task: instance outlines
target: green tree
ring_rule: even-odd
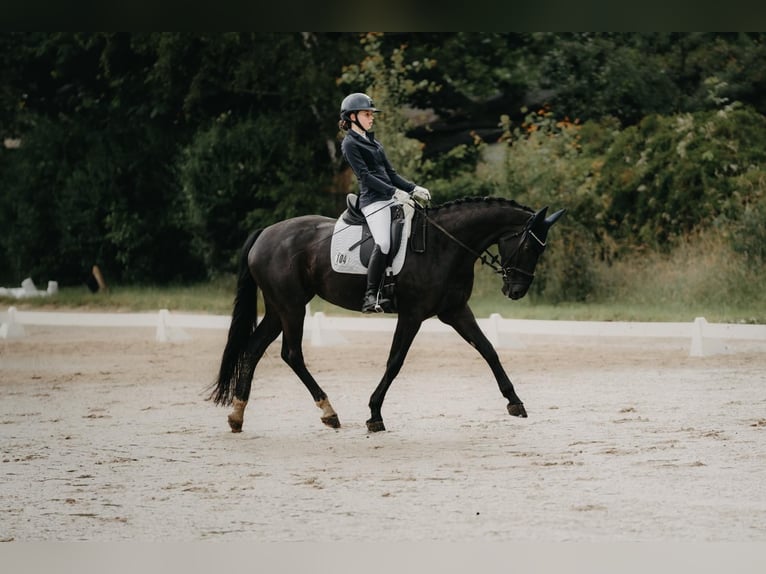
[[[385,112],[376,128],[398,170],[432,189],[436,202],[468,195],[508,194],[536,205],[543,202],[571,208],[563,225],[584,224],[568,235],[607,259],[626,245],[665,246],[668,239],[703,225],[728,230],[743,252],[759,253],[749,240],[762,212],[762,129],[766,90],[764,33],[385,33],[71,33],[8,32],[0,34],[0,167],[3,183],[0,192],[0,278],[15,282],[30,274],[74,282],[97,261],[114,281],[167,281],[196,278],[228,270],[240,244],[251,228],[310,211],[338,215],[350,180],[338,149],[337,104],[349,91],[370,91]],[[504,170],[487,168],[503,134],[512,143]]]
[[[455,145],[436,158],[431,159],[424,156],[424,143],[408,135],[414,124],[414,118],[418,113],[412,104],[426,94],[438,94],[442,86],[422,75],[438,65],[437,61],[429,58],[413,60],[408,56],[409,47],[406,43],[390,45],[382,34],[371,33],[361,36],[360,40],[366,54],[361,63],[346,66],[339,80],[340,85],[348,86],[347,91],[364,91],[372,97],[378,107],[383,109],[380,121],[375,125],[376,136],[385,146],[387,154],[395,168],[406,177],[431,188],[435,201],[441,202],[458,197],[492,194],[493,184],[477,179],[475,171],[484,142],[478,137],[472,138],[470,143]]]
[[[599,186],[611,199],[602,215],[609,232],[623,240],[641,242],[660,249],[670,240],[683,236],[698,227],[710,227],[717,218],[738,219],[744,207],[758,200],[741,183],[747,179],[755,179],[766,170],[766,118],[749,108],[730,106],[715,112],[701,112],[670,117],[648,116],[638,125],[627,128],[616,140],[606,157]]]
[[[251,188],[269,187],[269,181],[281,181],[280,189],[269,188],[270,202],[252,205],[254,212],[268,212],[272,218],[297,214],[304,209],[335,211],[326,189],[339,164],[334,154],[335,116],[324,114],[339,102],[339,91],[334,81],[346,52],[343,35],[285,34],[201,34],[53,33],[3,37],[6,43],[14,42],[15,65],[4,69],[8,81],[0,96],[5,101],[19,103],[15,112],[2,118],[3,133],[20,137],[22,147],[2,154],[7,186],[3,188],[0,221],[15,232],[12,239],[0,239],[0,248],[13,280],[32,272],[45,272],[72,282],[96,261],[116,280],[161,281],[199,277],[218,268],[202,269],[206,254],[193,248],[205,244],[221,252],[233,242],[220,225],[216,234],[193,242],[189,206],[179,178],[183,150],[203,139],[218,117],[231,117],[228,127],[255,120],[268,128],[282,153],[276,155],[263,181],[250,181]],[[233,204],[229,217],[250,224],[262,221]],[[218,169],[221,179],[194,191],[200,197],[235,177]],[[239,155],[247,153],[249,141],[240,140]],[[266,164],[267,156],[250,159]],[[49,261],[44,260],[48,252],[58,253]],[[238,163],[227,163],[235,171]]]

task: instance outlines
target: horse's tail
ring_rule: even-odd
[[[252,232],[245,242],[240,256],[237,287],[231,322],[217,380],[211,386],[212,390],[209,399],[220,405],[231,404],[237,389],[246,387],[249,381],[243,379],[252,378],[253,369],[247,353],[250,338],[257,325],[257,299],[258,287],[250,272],[248,264],[248,253],[263,229]]]

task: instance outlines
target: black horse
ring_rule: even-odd
[[[398,307],[398,319],[384,374],[369,401],[371,416],[367,423],[369,432],[385,430],[381,413],[385,395],[401,368],[410,347],[423,321],[434,316],[452,327],[481,354],[493,372],[502,394],[508,401],[507,410],[511,416],[527,417],[526,411],[490,342],[481,331],[468,304],[473,285],[475,263],[479,258],[493,266],[503,279],[502,292],[511,299],[523,298],[531,284],[538,259],[544,250],[549,229],[565,211],[561,210],[546,219],[547,207],[537,212],[510,200],[494,198],[457,200],[419,213],[425,219],[426,249],[424,253],[415,252],[410,244],[404,265],[396,279],[395,294]],[[302,381],[322,412],[321,421],[328,426],[338,429],[340,422],[326,395],[306,368],[302,350],[302,342],[306,304],[316,295],[340,307],[360,311],[366,283],[366,276],[340,273],[331,269],[330,242],[336,220],[327,217],[311,215],[284,220],[253,233],[244,243],[231,324],[218,376],[210,397],[217,404],[234,406],[228,420],[232,432],[240,432],[256,365],[270,344],[282,333],[281,356]],[[257,316],[257,289],[262,289],[265,311],[261,322]],[[497,243],[499,258],[489,255],[487,249]]]

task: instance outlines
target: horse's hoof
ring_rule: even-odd
[[[242,429],[243,421],[234,419],[230,416],[228,418],[228,423],[233,433],[238,433],[242,431]]]
[[[337,413],[326,417],[321,417],[321,422],[328,426],[335,429],[340,428],[341,425]]]
[[[527,418],[527,413],[522,403],[514,404],[509,403],[507,406],[508,413],[512,416],[523,418]]]
[[[384,424],[382,420],[374,421],[369,419],[366,423],[369,432],[371,433],[384,431],[386,430]]]

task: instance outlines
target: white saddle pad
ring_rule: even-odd
[[[357,274],[367,275],[367,268],[362,263],[360,257],[361,247],[357,243],[361,240],[363,225],[349,225],[339,218],[335,225],[331,242],[331,261],[333,270],[340,273]],[[407,248],[407,242],[410,234],[412,217],[405,217],[404,225],[402,230],[401,245],[388,270],[395,275],[400,272],[404,264]],[[353,245],[357,246],[351,249]]]

